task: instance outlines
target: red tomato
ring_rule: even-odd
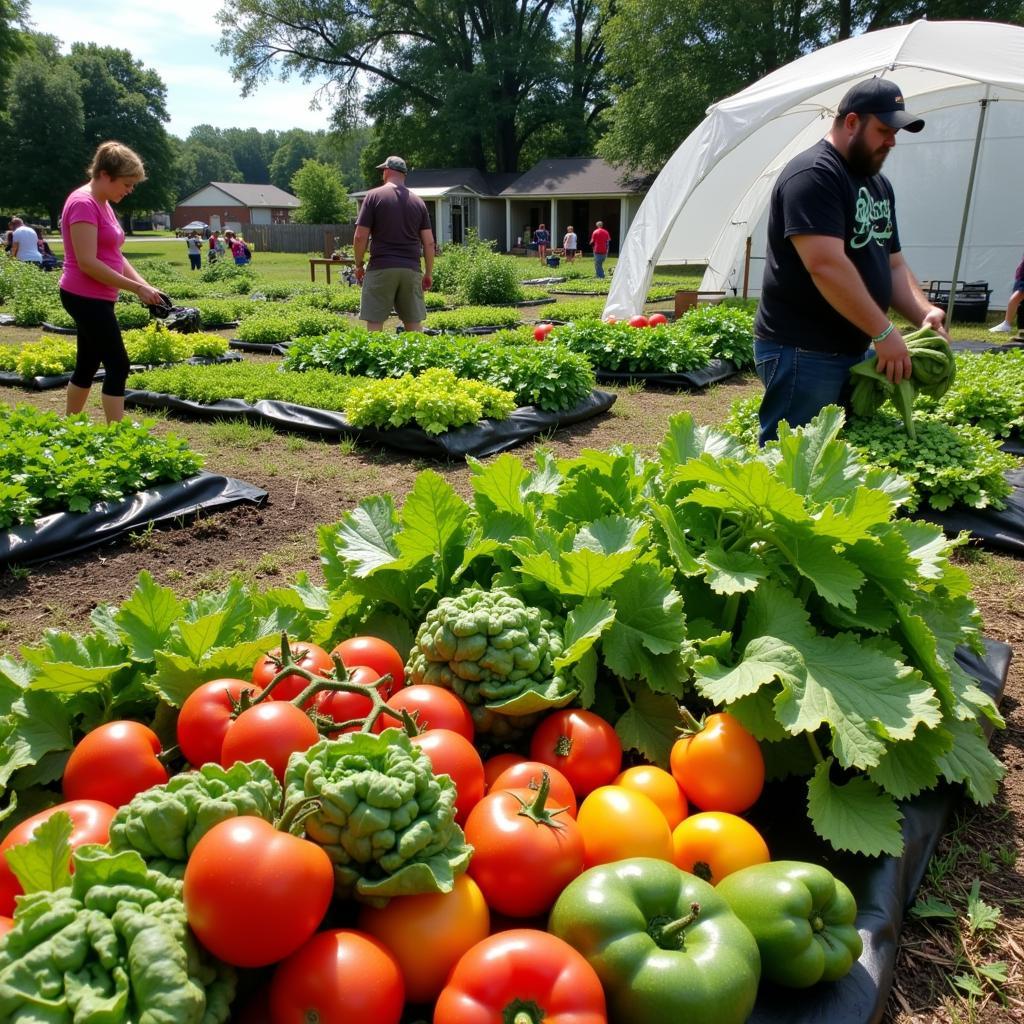
[[[65,768],[63,790],[66,800],[97,800],[118,807],[128,802],[140,791],[168,782],[168,773],[156,756],[162,749],[157,735],[146,726],[134,721],[114,721],[102,725],[85,735],[72,751]]]
[[[294,663],[312,673],[323,676],[332,672],[334,668],[330,655],[322,648],[314,644],[297,642],[289,644]],[[280,661],[281,650],[279,646],[259,658],[253,668],[252,682],[262,690],[266,688],[282,668]],[[294,700],[309,684],[307,680],[295,673],[284,677],[272,691],[271,699],[278,701]]]
[[[252,683],[243,680],[226,678],[213,680],[201,685],[189,695],[182,706],[177,721],[177,742],[189,764],[197,768],[208,762],[219,763],[224,737],[232,721],[234,703],[238,701],[243,690],[249,690],[252,696],[258,695],[260,689]]]
[[[331,718],[340,723],[365,718],[373,708],[371,697],[345,691],[322,691],[314,697],[314,706],[319,713]],[[367,666],[361,665],[348,669],[350,682],[366,686],[374,684],[380,677],[375,670]],[[346,732],[360,731],[361,723],[329,734],[333,738]],[[380,717],[375,724],[379,725],[382,719]],[[383,731],[377,727],[376,732]]]
[[[472,716],[467,705],[459,696],[441,687],[427,684],[418,684],[401,689],[387,699],[388,705],[398,711],[404,709],[414,717],[420,730],[445,729],[458,733],[472,743],[475,731]],[[378,721],[379,732],[388,727],[402,727],[399,718],[384,714]]]
[[[539,800],[539,793],[527,789],[495,791],[483,798],[471,812],[465,827],[466,841],[475,849],[468,871],[480,887],[491,910],[513,917],[531,917],[548,911],[561,892],[583,869],[583,842],[575,821],[564,811],[551,812],[551,803],[545,803],[539,818],[523,811]]]
[[[647,317],[641,314],[632,316],[628,321],[628,325],[635,328],[644,328],[650,325]]]
[[[399,651],[389,643],[377,637],[371,636],[357,636],[343,641],[336,646],[331,653],[340,657],[345,666],[350,669],[358,665],[367,666],[377,672],[379,678],[389,674],[392,679],[381,687],[381,693],[385,700],[404,686],[405,674],[404,663]]]
[[[374,937],[358,931],[340,929],[324,931],[316,935],[277,967],[271,984],[270,995],[273,1024],[397,1024],[403,1013],[405,994],[401,970],[393,955]]]
[[[542,1010],[544,1024],[607,1024],[605,995],[596,972],[582,955],[562,940],[543,931],[521,928],[492,935],[469,950],[456,965],[435,1006],[433,1024],[490,1024],[494,1022],[517,1020],[516,1010],[533,1004]]]
[[[455,878],[453,890],[449,893],[433,893],[405,896],[390,900],[384,908],[362,907],[358,921],[359,927],[381,941],[397,960],[405,983],[406,1000],[415,1003],[426,1003],[436,999],[452,969],[464,953],[488,935],[490,930],[489,911],[482,892],[469,875],[463,874]]]
[[[492,787],[495,780],[509,768],[526,760],[522,755],[511,753],[503,753],[492,756],[484,762],[485,782],[488,790]]]
[[[0,916],[0,938],[7,934],[14,926],[14,922],[12,918],[5,916]]]
[[[435,775],[449,774],[455,784],[457,795],[455,804],[457,824],[464,827],[469,813],[484,796],[485,784],[483,765],[479,755],[471,743],[458,733],[444,729],[434,729],[412,738],[413,745],[419,747],[430,759]]]
[[[555,768],[537,761],[520,761],[501,773],[489,787],[490,791],[525,788],[535,791],[539,790],[543,774],[547,773],[549,778],[550,794],[549,804],[553,807],[564,807],[569,816],[575,818],[577,811],[577,802],[571,785],[564,775]]]
[[[254,967],[275,963],[294,952],[312,936],[321,922],[333,896],[333,868],[327,854],[320,846],[297,836],[276,830],[269,822],[254,816],[239,816],[218,823],[198,841],[185,868],[183,896],[188,922],[202,945],[219,958],[235,966]]]
[[[722,811],[737,814],[749,809],[761,794],[765,777],[764,759],[758,743],[736,718],[726,712],[708,715],[701,731],[676,741],[670,755],[671,772],[689,800],[704,811]]]
[[[655,312],[648,317],[648,326],[655,326],[667,323],[667,318],[663,313]]]
[[[69,840],[72,851],[80,846],[93,843],[104,844],[108,841],[110,823],[117,810],[114,806],[100,801],[84,799],[60,804],[35,814],[16,825],[0,844],[0,915],[8,916],[13,914],[15,907],[15,897],[24,891],[4,855],[5,851],[30,841],[38,828],[56,812],[66,812],[72,820],[72,832]]]
[[[595,714],[581,709],[564,709],[552,713],[540,722],[533,735],[530,748],[530,758],[556,768],[568,779],[578,797],[584,796],[597,787],[610,783],[620,771],[622,754],[621,744],[612,726],[606,720]]]
[[[268,701],[249,708],[232,722],[225,736],[221,756],[221,764],[228,768],[237,761],[248,762],[261,759],[267,762],[279,780],[283,780],[289,757],[293,752],[306,750],[320,739],[318,730],[307,714],[295,705],[280,701]]]

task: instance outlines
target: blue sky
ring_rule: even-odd
[[[222,128],[231,127],[286,130],[295,127],[314,130],[327,127],[328,111],[309,110],[316,84],[270,81],[247,99],[242,99],[239,84],[231,80],[229,60],[214,50],[221,34],[215,19],[221,0],[90,0],[31,0],[30,16],[35,29],[59,37],[65,53],[73,42],[89,42],[129,49],[138,60],[158,71],[167,87],[168,131],[184,138],[195,124],[206,123]]]

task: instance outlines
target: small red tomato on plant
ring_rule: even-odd
[[[636,328],[645,328],[649,326],[649,322],[647,317],[641,314],[636,314],[628,320],[628,326]]]
[[[435,729],[420,734],[412,738],[411,743],[422,750],[430,759],[435,775],[448,775],[455,784],[457,796],[455,803],[457,824],[464,827],[469,814],[484,796],[485,788],[484,770],[480,756],[471,743],[458,733],[445,729]]]
[[[103,724],[85,735],[73,749],[66,765],[62,785],[66,800],[96,800],[118,807],[128,802],[138,793],[153,786],[167,783],[169,775],[157,756],[162,750],[160,740],[150,728],[135,721],[115,721]]]
[[[457,695],[438,686],[427,684],[417,684],[401,689],[386,700],[389,706],[397,711],[406,710],[415,720],[420,730],[447,729],[458,733],[472,743],[475,731],[472,716],[466,703]],[[379,731],[389,727],[402,727],[400,717],[384,714],[378,721]]]
[[[354,930],[338,929],[321,932],[312,938],[277,967],[269,990],[273,1024],[399,1024],[404,1008],[405,992],[401,970],[392,953],[376,938]]]
[[[219,763],[224,737],[232,721],[235,706],[239,700],[243,691],[248,690],[254,698],[260,691],[253,683],[237,679],[226,678],[213,680],[200,685],[186,698],[179,713],[176,729],[178,745],[190,765],[197,768],[209,762]]]
[[[667,317],[662,313],[656,312],[648,316],[648,326],[657,326],[668,323]]]
[[[492,788],[495,781],[509,768],[527,760],[522,755],[508,752],[495,755],[489,758],[484,763],[485,781],[488,791]]]
[[[377,637],[363,635],[342,640],[330,653],[339,657],[348,669],[361,665],[371,668],[381,677],[389,674],[391,679],[380,687],[380,691],[385,700],[404,687],[405,677],[404,661],[396,648],[388,642]]]
[[[556,768],[569,780],[578,798],[600,786],[609,784],[621,770],[622,747],[614,728],[604,719],[594,713],[579,709],[562,709],[547,716],[539,723],[531,739],[530,758]]]
[[[430,893],[394,898],[381,908],[363,906],[358,921],[359,928],[376,937],[396,958],[404,980],[406,999],[414,1003],[425,1003],[436,999],[453,967],[464,953],[488,936],[490,929],[489,911],[481,890],[467,873],[455,877],[453,890],[449,893]]]
[[[330,655],[320,646],[305,642],[294,642],[289,645],[293,662],[299,667],[316,675],[325,676],[333,672],[334,665]],[[281,648],[277,647],[259,658],[253,667],[252,682],[262,690],[266,689],[278,673],[282,670],[281,657]],[[272,691],[270,699],[278,701],[289,701],[298,696],[310,683],[299,674],[290,674],[282,678]]]
[[[564,807],[569,816],[575,818],[577,813],[577,802],[571,785],[566,777],[557,769],[537,761],[519,761],[500,774],[489,788],[491,792],[506,789],[528,789],[539,792],[545,772],[549,776],[550,804],[554,807]]]
[[[675,741],[670,754],[670,764],[673,775],[689,801],[705,811],[722,811],[738,814],[748,809],[756,802],[763,788],[765,773],[764,759],[757,741],[734,716],[726,712],[709,715],[702,724],[686,713],[692,734]]]
[[[468,871],[480,887],[491,910],[511,917],[528,918],[547,912],[562,891],[583,869],[583,841],[575,821],[564,810],[548,807],[549,787],[543,783],[541,790],[495,790],[478,803],[471,812],[465,827],[466,841],[475,849]]]
[[[372,709],[373,703],[370,697],[362,694],[339,690],[324,690],[314,696],[313,703],[317,712],[340,723],[365,719]],[[374,685],[380,677],[374,669],[363,665],[358,665],[351,668],[347,667],[350,682],[365,686]],[[360,731],[362,722],[328,734],[332,739],[346,732]],[[382,720],[382,716],[377,721],[377,726]]]
[[[59,804],[33,815],[16,825],[0,843],[0,915],[11,916],[15,908],[15,897],[24,891],[4,855],[6,850],[31,841],[37,829],[58,812],[66,812],[72,820],[72,831],[69,842],[72,851],[83,845],[95,843],[104,844],[108,841],[110,823],[116,812],[116,808],[108,803],[86,799]]]
[[[229,769],[236,761],[249,762],[261,759],[267,762],[279,780],[283,780],[289,757],[293,752],[306,750],[321,739],[317,728],[305,712],[293,704],[280,701],[266,701],[248,709],[232,722],[224,738],[221,755],[221,764]]]
[[[186,865],[183,898],[189,924],[203,946],[217,957],[237,967],[258,967],[274,963],[293,953],[315,933],[328,909],[334,889],[333,867],[327,854],[319,845],[276,828],[262,818],[241,815],[218,823],[198,841]]]
[[[601,983],[594,969],[581,954],[563,940],[540,930],[519,928],[494,934],[471,948],[456,965],[435,1006],[433,1024],[489,1024],[502,1021],[513,1021],[517,1024],[542,1020],[546,1024],[607,1024],[606,1000]],[[537,1007],[536,1013],[523,1007]]]

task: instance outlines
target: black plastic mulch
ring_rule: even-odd
[[[954,352],[962,352],[985,353],[995,351],[1006,351],[1017,348],[1024,348],[1024,340],[1011,340],[1000,343],[978,340],[953,340],[949,345]]]
[[[71,381],[72,373],[24,378],[20,374],[8,372],[0,372],[0,386],[20,387],[31,390],[43,391],[66,386]],[[193,365],[210,365],[242,361],[242,357],[232,352],[214,358],[200,357],[192,357],[182,362]],[[101,368],[94,377],[94,382],[103,381],[106,372]],[[152,369],[158,367],[132,366],[133,371]],[[164,366],[182,365],[178,364],[160,364]]]
[[[539,434],[589,419],[607,412],[617,399],[615,395],[596,389],[573,409],[550,413],[533,406],[519,407],[505,420],[486,419],[437,435],[430,435],[418,427],[384,429],[352,426],[341,413],[277,401],[261,401],[251,404],[237,398],[204,404],[161,393],[129,391],[125,399],[128,407],[160,409],[197,419],[244,419],[273,426],[277,429],[315,434],[325,439],[336,440],[350,437],[366,443],[387,446],[415,455],[445,460],[488,456],[508,450]]]
[[[913,517],[933,522],[940,526],[947,536],[954,537],[962,531],[967,531],[978,545],[986,549],[1009,553],[1018,557],[1024,557],[1024,469],[1010,470],[1005,475],[1013,489],[1004,509],[985,508],[977,509],[958,507],[941,512],[927,508],[918,510]]]
[[[801,784],[770,786],[750,815],[766,839],[773,860],[792,859],[821,863],[852,888],[858,907],[857,926],[864,943],[863,955],[850,973],[839,981],[797,991],[763,984],[749,1024],[875,1024],[881,1019],[893,980],[901,925],[912,904],[931,857],[963,795],[960,787],[944,786],[902,803],[905,852],[900,857],[884,856],[877,858],[835,852],[814,835],[806,811],[806,790]],[[1010,645],[986,639],[984,659],[960,649],[956,659],[998,702],[1006,683],[1012,652]]]
[[[701,389],[728,379],[741,372],[730,360],[713,359],[707,366],[690,371],[676,373],[632,372],[616,372],[597,369],[596,374],[598,382],[624,385],[633,382],[639,382],[669,389]]]
[[[33,524],[0,530],[0,566],[37,563],[71,555],[120,538],[131,532],[152,524],[159,526],[183,524],[200,515],[228,509],[244,503],[262,508],[269,496],[266,491],[234,478],[203,472],[178,482],[162,484],[117,501],[98,502],[87,512],[59,512],[42,517]]]
[[[248,342],[233,338],[228,341],[230,349],[244,352],[268,355],[283,356],[292,342],[289,341],[278,343],[266,343]]]

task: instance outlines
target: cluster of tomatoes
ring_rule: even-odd
[[[281,779],[290,754],[322,739],[319,729],[354,730],[374,712],[373,732],[415,721],[421,732],[411,740],[429,757],[436,774],[448,774],[455,784],[457,817],[474,851],[467,874],[458,877],[451,893],[395,897],[386,906],[353,908],[353,927],[321,930],[333,894],[333,869],[322,847],[255,817],[230,819],[215,826],[198,841],[186,867],[184,899],[189,922],[198,939],[215,955],[238,966],[276,966],[270,981],[239,1019],[289,1021],[315,1010],[320,1021],[398,1023],[406,1003],[436,1003],[434,1024],[467,1024],[460,990],[492,972],[495,953],[552,971],[578,969],[579,954],[544,930],[543,919],[567,884],[590,867],[634,857],[658,858],[714,882],[741,868],[770,859],[764,840],[740,815],[756,801],[764,783],[764,763],[756,740],[729,714],[712,715],[671,749],[671,771],[648,765],[623,768],[623,750],[616,732],[602,717],[582,709],[558,709],[540,720],[523,753],[500,753],[484,761],[474,744],[474,718],[461,698],[435,685],[403,686],[404,666],[397,650],[374,637],[346,640],[330,653],[312,644],[293,644],[284,656],[314,676],[333,674],[337,655],[353,680],[377,690],[385,707],[364,693],[324,690],[304,699],[308,675],[284,675],[280,648],[258,660],[250,680],[215,680],[202,685],[183,703],[177,723],[177,742],[191,766],[264,759]],[[57,809],[70,812],[75,830],[70,843],[104,842],[114,810],[140,791],[168,781],[157,736],[140,722],[113,722],[88,733],[70,755],[64,781],[65,803],[21,824],[0,844],[0,913],[10,913],[18,883],[4,869],[3,849],[30,839],[35,828]],[[494,1005],[509,996],[495,974]],[[271,698],[245,706],[272,683]]]
[[[628,319],[627,326],[638,328],[654,327],[668,323],[666,316],[658,311],[649,315],[637,314]],[[614,324],[618,322],[617,318],[613,316],[608,316],[604,321],[610,324]]]

